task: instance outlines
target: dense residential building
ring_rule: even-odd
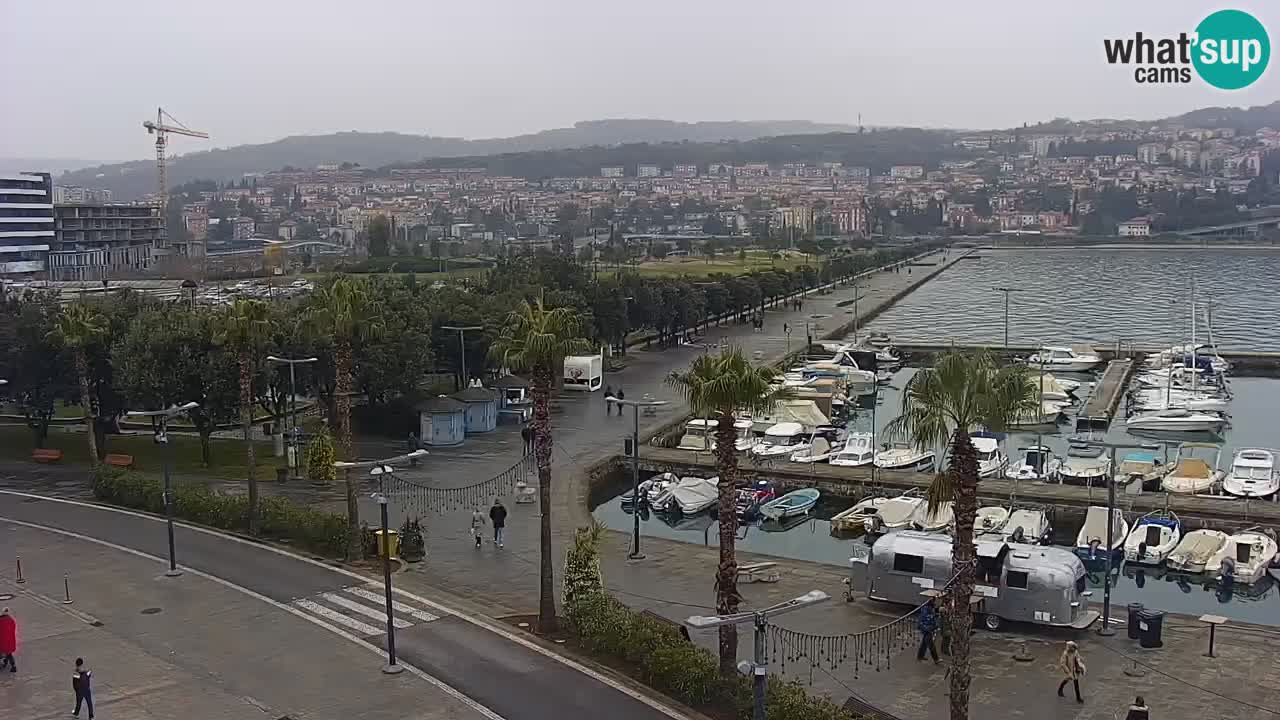
[[[54,245],[48,256],[48,280],[99,280],[122,274],[136,274],[149,269],[152,265],[153,247],[161,241],[165,231],[164,221],[153,206],[110,204],[71,204],[54,206]]]
[[[52,194],[54,189],[48,173],[18,173],[9,175],[0,175],[0,279],[34,277],[44,273],[50,245],[54,239]]]
[[[660,166],[649,164],[642,164],[637,167],[637,177],[642,178],[651,178],[658,177],[661,175]]]
[[[111,190],[87,188],[76,186],[54,186],[53,202],[60,205],[67,204],[106,204],[112,202],[112,194]]]
[[[1119,223],[1118,228],[1118,234],[1123,237],[1146,237],[1151,235],[1151,222],[1149,217],[1143,216],[1138,217]]]
[[[233,241],[239,241],[248,240],[254,237],[256,228],[256,224],[253,218],[241,216],[232,220],[232,233],[231,237]]]
[[[890,177],[897,180],[910,180],[922,178],[924,174],[924,170],[923,166],[917,165],[895,165],[890,168]]]
[[[624,167],[620,166],[610,166],[600,168],[600,176],[607,178],[619,178],[624,177],[625,171]]]

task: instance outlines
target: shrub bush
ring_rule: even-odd
[[[346,516],[298,505],[282,497],[264,497],[260,504],[260,534],[266,537],[289,541],[316,553],[332,557],[342,557],[345,549],[346,531]],[[248,530],[248,499],[242,496],[219,494],[202,485],[182,485],[175,488],[173,510],[175,517],[229,531],[244,532]],[[160,480],[133,472],[101,467],[95,475],[93,489],[96,498],[108,503],[155,513],[164,513],[162,484]]]

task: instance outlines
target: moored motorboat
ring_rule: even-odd
[[[1038,408],[1023,412],[1014,417],[1008,424],[1012,427],[1026,427],[1049,426],[1055,425],[1061,417],[1064,410],[1070,404],[1063,401],[1046,399],[1041,402]]]
[[[891,499],[879,495],[862,500],[832,517],[830,524],[833,533],[860,533],[866,531],[866,519],[877,512],[879,507]]]
[[[788,518],[807,514],[816,504],[821,493],[817,490],[810,488],[803,488],[785,494],[760,506],[760,513],[767,518],[773,520],[784,520]]]
[[[1073,381],[1060,380],[1049,372],[1033,372],[1028,374],[1027,379],[1035,394],[1043,400],[1052,400],[1070,403],[1074,399],[1072,393],[1079,387],[1080,383]]]
[[[1003,538],[1003,529],[1009,519],[1010,513],[1009,509],[1001,506],[985,506],[978,509],[975,516],[974,529],[975,536],[980,538],[986,535]]]
[[[1056,476],[1060,483],[1090,486],[1098,485],[1105,486],[1111,479],[1111,467],[1110,458],[1104,454],[1102,448],[1078,443],[1070,443],[1068,449],[1067,455],[1059,466]]]
[[[822,434],[814,433],[810,438],[806,445],[791,453],[789,461],[799,463],[815,463],[827,461],[832,453],[832,444]]]
[[[1179,446],[1174,468],[1162,479],[1161,488],[1167,492],[1182,494],[1195,494],[1209,492],[1225,475],[1218,467],[1221,450],[1220,446],[1207,443],[1183,443]],[[1205,451],[1207,458],[1197,455],[1197,451]]]
[[[771,426],[766,430],[762,440],[751,447],[750,453],[760,457],[779,457],[788,456],[807,447],[811,434],[805,432],[804,427],[798,422],[782,422]]]
[[[1123,484],[1137,480],[1141,482],[1143,489],[1150,490],[1158,489],[1161,480],[1172,468],[1164,464],[1151,451],[1134,451],[1126,454],[1115,471],[1115,482]]]
[[[1166,559],[1166,565],[1172,570],[1191,573],[1203,572],[1207,563],[1218,553],[1228,540],[1229,536],[1222,531],[1202,529],[1187,532]]]
[[[869,465],[873,463],[875,454],[872,434],[868,432],[854,432],[848,434],[842,447],[828,459],[829,464],[839,466],[856,467]]]
[[[695,418],[686,422],[683,434],[676,449],[706,452],[714,450],[715,446],[714,434],[718,424],[718,420],[710,419]]]
[[[1206,564],[1205,571],[1238,582],[1250,584],[1258,581],[1267,570],[1275,559],[1277,554],[1277,542],[1273,533],[1258,526],[1230,535],[1224,545]]]
[[[1017,480],[1048,480],[1054,478],[1061,463],[1052,450],[1045,446],[1034,445],[1024,449],[1021,461],[1014,465],[1010,465],[1006,472],[1006,478]]]
[[[1008,518],[1003,527],[1003,534],[1006,542],[1036,544],[1047,544],[1051,541],[1052,528],[1049,518],[1049,511],[1045,508],[1033,506],[1015,506],[1010,513]]]
[[[1230,471],[1222,481],[1223,490],[1231,495],[1248,498],[1265,498],[1276,494],[1280,487],[1280,477],[1277,473],[1275,451],[1261,448],[1238,449],[1233,458]]]
[[[1104,557],[1107,546],[1108,528],[1108,513],[1106,507],[1090,506],[1087,511],[1085,521],[1077,536],[1075,549],[1077,554],[1084,558],[1092,560]],[[1118,508],[1113,508],[1111,516],[1112,533],[1111,552],[1116,553],[1121,551],[1128,535],[1128,525],[1124,518],[1123,512]]]
[[[1132,416],[1126,419],[1126,430],[1131,431],[1150,432],[1157,433],[1220,432],[1227,422],[1221,414],[1189,410],[1185,408],[1173,407]]]
[[[1028,358],[1027,363],[1033,367],[1066,372],[1090,372],[1104,363],[1103,358],[1091,351],[1062,346],[1045,346]]]
[[[674,509],[669,504],[667,510],[676,509],[686,515],[692,515],[705,511],[717,503],[718,495],[717,478],[703,478],[690,476],[681,478],[679,482],[670,489],[671,499]]]
[[[914,515],[911,520],[910,524],[913,529],[930,532],[935,532],[947,530],[953,526],[955,521],[953,507],[953,503],[948,501],[941,504],[930,513],[927,502],[919,504]]]
[[[933,452],[919,449],[910,443],[902,442],[895,442],[891,446],[885,445],[883,449],[875,454],[874,463],[877,468],[895,470],[908,470],[923,471],[931,469],[934,465],[935,457]]]
[[[639,483],[638,488],[641,502],[648,504],[660,496],[671,486],[680,479],[674,474],[669,472],[663,472]],[[621,502],[625,505],[633,504],[635,499],[629,489],[620,496]]]
[[[760,506],[770,501],[776,497],[776,493],[771,484],[765,480],[759,480],[747,487],[738,487],[736,494],[736,511],[739,518],[746,520],[751,519],[758,515]]]
[[[874,506],[874,513],[868,514],[865,520],[865,528],[868,533],[884,533],[904,529],[909,527],[918,509],[924,502],[924,498],[916,491],[910,491],[900,496],[891,498]]]
[[[1159,565],[1171,554],[1181,540],[1181,527],[1176,515],[1171,512],[1156,509],[1138,519],[1125,542],[1125,561],[1134,563],[1152,565]]]
[[[970,437],[977,454],[979,478],[995,477],[1003,474],[1008,466],[1008,458],[1000,446],[1000,437],[990,433],[976,432]]]

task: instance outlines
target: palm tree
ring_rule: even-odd
[[[969,663],[972,618],[968,600],[973,591],[975,576],[975,552],[973,531],[977,507],[978,463],[970,432],[982,427],[992,431],[1004,431],[1018,416],[1035,411],[1040,401],[1022,366],[998,367],[990,354],[951,352],[938,356],[933,368],[919,370],[905,385],[902,397],[902,413],[887,426],[888,435],[913,440],[922,450],[950,446],[950,469],[938,474],[928,490],[928,508],[931,513],[948,501],[953,502],[955,525],[952,558],[955,577],[949,589],[947,614],[951,636],[950,720],[967,720],[971,677]]]
[[[341,276],[328,286],[319,288],[312,295],[306,320],[315,333],[331,337],[334,344],[335,410],[337,425],[337,446],[339,458],[346,461],[355,459],[350,421],[351,397],[353,382],[353,343],[375,337],[383,331],[380,308],[367,292],[364,282]],[[348,515],[348,553],[354,556],[359,554],[360,542],[358,498],[358,481],[347,471],[346,488]]]
[[[572,308],[546,308],[540,291],[532,302],[526,300],[516,309],[510,312],[502,329],[490,348],[490,356],[505,367],[530,373],[533,385],[535,454],[539,483],[540,533],[540,567],[539,630],[544,633],[554,633],[557,627],[555,604],[551,540],[551,475],[552,433],[549,400],[554,380],[554,369],[561,366],[567,356],[584,353],[590,350],[590,343],[581,336],[580,315]]]
[[[267,305],[260,300],[239,299],[221,316],[216,338],[219,343],[231,347],[236,352],[239,372],[240,394],[239,400],[243,438],[246,446],[249,508],[248,524],[250,534],[256,534],[258,529],[259,490],[256,473],[256,455],[251,433],[253,401],[253,382],[262,348],[270,334],[270,318]]]
[[[55,327],[47,333],[50,339],[60,343],[72,352],[80,393],[80,400],[86,426],[91,464],[96,471],[99,461],[94,414],[91,400],[87,349],[107,332],[107,320],[84,300],[63,307],[57,315]]]
[[[752,365],[738,347],[717,354],[696,357],[687,372],[672,371],[666,382],[678,391],[688,403],[695,417],[718,418],[715,452],[718,472],[720,555],[716,576],[717,613],[723,615],[737,612],[740,599],[737,589],[737,566],[735,552],[737,522],[736,505],[737,453],[736,449],[735,412],[745,410],[755,413],[768,413],[785,392],[773,386],[779,373],[773,367]],[[721,673],[728,675],[736,674],[737,650],[736,626],[726,625],[719,629],[719,655]]]

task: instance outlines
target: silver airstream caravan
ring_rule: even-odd
[[[975,542],[978,562],[974,595],[974,610],[988,629],[996,630],[1005,620],[1084,629],[1099,617],[1099,612],[1089,609],[1084,565],[1071,551],[1054,547],[1006,543],[1001,540]],[[851,558],[850,595],[860,590],[872,599],[918,606],[926,600],[926,590],[942,590],[952,576],[952,539],[949,535],[911,531],[900,531],[883,536],[858,556]]]

